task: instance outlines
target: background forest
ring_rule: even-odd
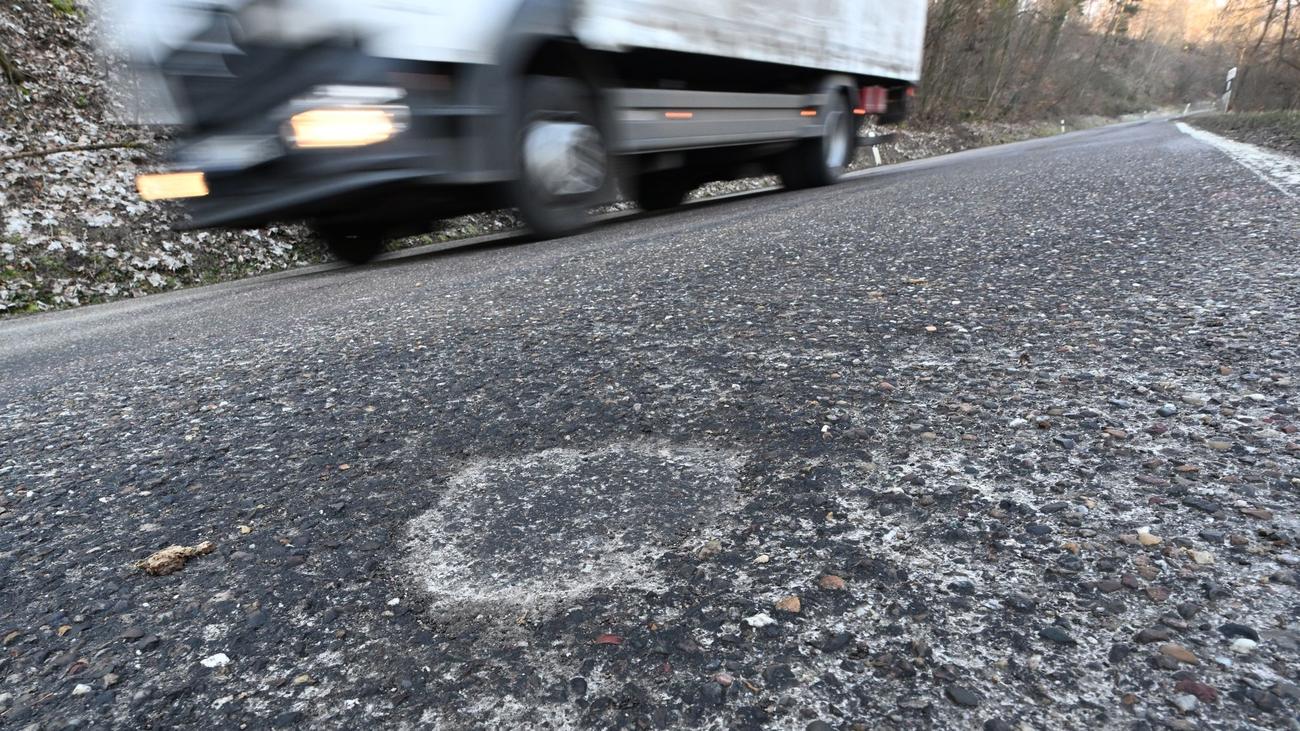
[[[920,98],[922,116],[931,119],[1027,119],[1074,114],[1117,114],[1159,106],[1209,100],[1223,92],[1228,70],[1239,67],[1232,107],[1244,110],[1300,108],[1300,0],[934,0],[930,5],[923,92]]]

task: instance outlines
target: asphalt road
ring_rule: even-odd
[[[747,195],[656,216],[625,216],[584,235],[538,244],[505,238],[348,269],[325,267],[0,324],[0,720],[4,728],[521,727],[1039,728],[1300,728],[1300,597],[1295,588],[1300,497],[1300,206],[1220,152],[1160,121],[1107,128],[873,170],[830,190]],[[216,547],[168,576],[150,576],[134,564],[161,547],[205,542]]]

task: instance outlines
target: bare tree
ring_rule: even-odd
[[[1035,117],[1088,113],[1110,114],[1210,97],[1219,90],[1223,61],[1201,43],[1216,0],[932,0],[926,47],[927,56],[920,110],[922,117],[946,119]]]

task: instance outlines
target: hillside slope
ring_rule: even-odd
[[[123,125],[111,89],[109,69],[96,52],[93,19],[96,3],[85,0],[12,0],[0,7],[0,43],[22,83],[0,78],[0,314],[77,305],[279,269],[320,258],[320,251],[291,226],[251,232],[180,233],[170,230],[175,208],[142,203],[134,193],[133,176],[154,163],[163,143],[162,132]],[[34,155],[43,150],[118,143],[143,143],[111,149]]]

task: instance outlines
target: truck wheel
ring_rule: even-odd
[[[651,173],[638,176],[637,180],[636,202],[641,209],[647,211],[657,211],[671,209],[681,204],[694,186],[689,183],[679,175],[664,173]]]
[[[833,185],[845,172],[855,147],[855,126],[851,110],[843,94],[832,90],[825,106],[819,111],[822,122],[822,133],[819,137],[802,141],[788,152],[780,168],[780,176],[785,187],[795,189]]]
[[[388,242],[387,237],[378,229],[369,229],[362,225],[349,226],[319,225],[313,228],[317,236],[323,240],[329,250],[336,258],[354,265],[365,264],[383,252]]]
[[[530,75],[524,82],[523,109],[517,144],[519,168],[511,187],[512,198],[525,224],[538,236],[548,238],[567,235],[590,225],[589,209],[596,204],[609,179],[610,157],[599,119],[594,94],[584,84],[568,78]]]

